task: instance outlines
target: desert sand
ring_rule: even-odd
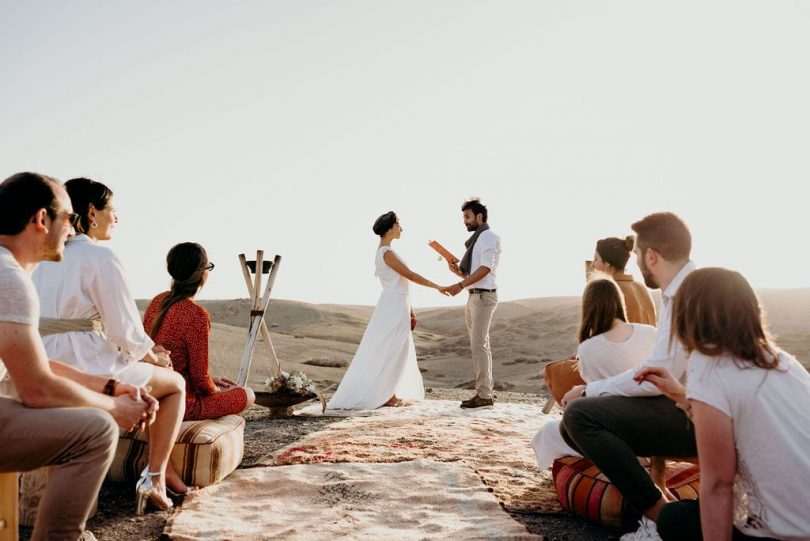
[[[542,387],[542,368],[546,362],[567,357],[575,352],[580,299],[576,297],[550,297],[501,302],[496,311],[491,333],[496,390],[535,393]],[[287,300],[271,300],[266,316],[273,343],[285,371],[301,370],[312,378],[325,393],[333,391],[351,360],[373,309],[369,306],[319,305]],[[414,334],[419,364],[427,387],[471,389],[474,375],[469,355],[469,342],[464,324],[463,307],[416,309],[418,324]],[[764,290],[758,292],[777,344],[794,355],[806,366],[810,366],[810,288],[806,289]],[[248,299],[199,301],[212,316],[211,361],[214,373],[236,378],[247,335],[249,304]],[[266,350],[262,342],[257,343],[249,384],[260,389],[270,372]],[[139,301],[142,310],[147,301]]]

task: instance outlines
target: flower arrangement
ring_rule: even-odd
[[[314,394],[317,392],[314,382],[302,372],[298,371],[291,374],[283,370],[278,376],[268,378],[265,382],[265,386],[270,393],[291,393],[303,395]]]

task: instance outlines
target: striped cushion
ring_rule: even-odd
[[[202,487],[217,483],[237,468],[242,459],[244,448],[244,433],[245,421],[240,415],[231,415],[212,420],[183,422],[171,455],[171,462],[186,484]],[[147,466],[148,456],[148,434],[139,432],[134,436],[128,436],[122,432],[109,473],[109,478],[114,481],[133,481],[139,477],[142,470]]]
[[[626,528],[635,524],[639,514],[624,499],[619,491],[602,473],[597,467],[582,457],[567,456],[556,460],[552,467],[552,475],[557,493],[563,509],[575,515],[604,526],[619,529]],[[699,467],[693,464],[678,462],[668,462],[666,473],[667,487],[679,500],[688,499],[697,499],[699,491]]]

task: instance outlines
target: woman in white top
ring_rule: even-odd
[[[765,330],[761,310],[753,290],[739,273],[719,268],[703,268],[692,272],[678,289],[673,306],[673,338],[679,340],[690,355],[686,388],[662,368],[646,368],[637,375],[637,381],[650,381],[688,413],[694,424],[701,472],[699,501],[674,502],[663,507],[657,518],[658,532],[662,539],[765,539],[810,540],[810,523],[807,492],[810,480],[810,374],[793,357],[774,346]]]
[[[77,178],[64,183],[75,211],[81,218],[76,228],[80,234],[68,240],[61,263],[41,263],[33,275],[41,303],[41,333],[49,357],[74,366],[92,374],[103,375],[140,387],[147,387],[160,404],[156,420],[149,430],[149,464],[137,486],[137,514],[143,513],[147,499],[159,509],[169,509],[173,505],[166,495],[166,483],[174,492],[185,493],[190,489],[169,465],[169,457],[180,427],[185,407],[185,383],[182,377],[171,369],[170,352],[156,346],[145,332],[121,264],[114,252],[98,243],[111,238],[111,231],[118,220],[112,201],[112,191],[103,184],[84,178]]]
[[[577,354],[581,376],[586,383],[599,380],[639,366],[651,355],[656,341],[656,328],[645,324],[627,322],[624,300],[622,293],[615,281],[606,274],[595,272],[585,287],[582,300],[581,320],[578,332],[579,345]],[[552,420],[545,424],[531,441],[540,469],[548,469],[558,457],[580,455],[565,443],[559,431],[560,420]]]
[[[381,237],[375,259],[376,275],[380,280],[383,290],[353,359],[338,388],[328,404],[328,409],[347,409],[356,410],[375,409],[382,406],[397,406],[405,404],[399,399],[424,399],[423,381],[418,367],[413,339],[411,332],[416,320],[410,302],[409,281],[428,287],[439,289],[438,285],[410,270],[391,248],[392,240],[399,239],[402,231],[395,212],[391,211],[377,218],[373,227],[373,232]]]

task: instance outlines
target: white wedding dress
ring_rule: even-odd
[[[405,400],[420,400],[424,398],[423,381],[417,363],[415,349],[410,327],[410,302],[409,281],[386,264],[383,255],[391,250],[390,246],[381,246],[377,252],[375,261],[376,275],[380,280],[383,290],[353,359],[338,388],[328,404],[328,409],[368,410],[380,407],[394,395]]]

